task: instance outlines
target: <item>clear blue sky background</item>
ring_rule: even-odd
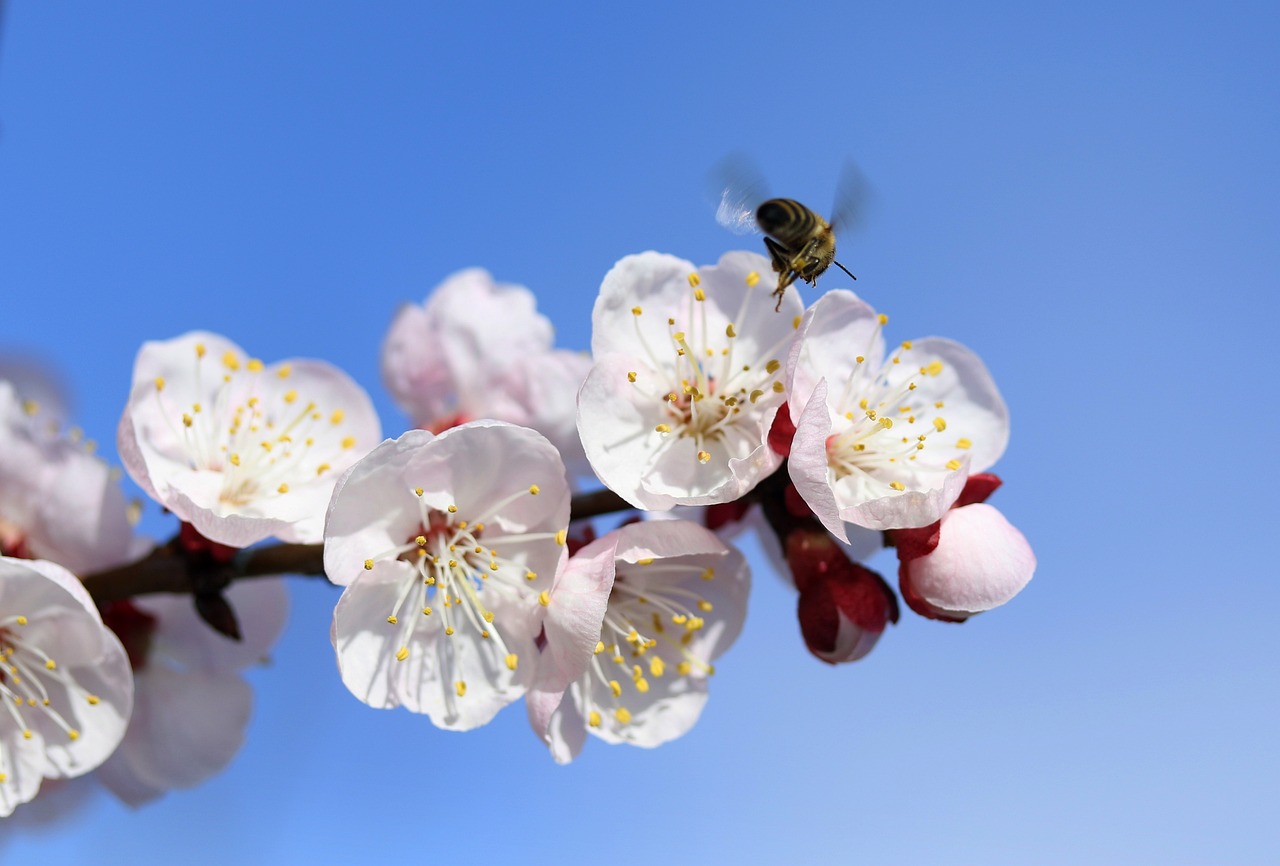
[[[259,700],[248,743],[228,773],[136,813],[98,795],[75,822],[41,832],[1,830],[14,862],[72,863],[649,862],[1265,863],[1280,859],[1277,731],[1280,727],[1276,466],[1267,449],[1277,423],[1274,337],[1280,264],[1280,23],[1275,3],[1039,3],[647,4],[10,3],[0,54],[0,346],[40,351],[68,376],[79,421],[109,456],[139,343],[208,327],[265,357],[320,356],[345,368],[370,390],[392,435],[405,424],[378,381],[378,345],[398,303],[420,299],[450,271],[475,264],[536,291],[564,346],[587,347],[591,304],[603,273],[623,254],[654,248],[705,263],[745,243],[717,227],[704,197],[708,168],[731,149],[752,154],[777,191],[826,208],[842,160],[855,157],[876,190],[866,228],[840,248],[862,294],[891,317],[896,339],[941,334],[966,342],[984,356],[1012,409],[1013,435],[995,502],[1032,540],[1041,561],[1034,583],[1008,607],[954,627],[907,616],[863,663],[831,669],[808,656],[798,636],[792,595],[761,569],[744,637],[720,665],[707,711],[692,735],[654,752],[591,743],[574,766],[554,767],[515,706],[475,734],[441,733],[420,716],[366,709],[338,681],[326,632],[337,591],[318,581],[294,580],[294,615],[271,667],[253,673]],[[145,526],[158,535],[172,528],[153,508]]]

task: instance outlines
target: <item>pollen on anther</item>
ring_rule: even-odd
[[[878,317],[878,321],[881,326],[887,325],[889,318],[886,314],[881,313]]]
[[[163,390],[165,386],[165,379],[162,377],[157,377],[154,381],[155,387],[158,392]]]
[[[960,461],[956,459],[951,459],[945,464],[947,469],[954,471],[960,469],[962,465]]]
[[[238,370],[240,365],[239,361],[234,352],[228,350],[224,355],[222,359],[224,366],[231,370]]]
[[[317,476],[322,475],[327,471],[332,468],[330,464],[326,463],[321,463],[317,468],[316,472]]]
[[[760,279],[759,273],[755,271],[750,271],[745,278],[745,282],[748,287],[753,287],[757,285]]]
[[[933,420],[933,425],[938,432],[943,432],[946,428],[946,420],[940,417],[935,417]]]
[[[456,632],[452,626],[445,627],[445,633],[447,636],[451,636]],[[446,607],[448,604],[446,601]]]
[[[538,495],[540,492],[540,487],[536,484],[532,484],[529,489],[529,493],[532,495]]]
[[[632,314],[639,317],[642,313],[642,309],[640,306],[636,306],[631,309]]]
[[[235,453],[230,454],[228,459],[230,463],[234,466],[240,466],[241,462],[239,455]]]
[[[350,449],[354,447],[356,440],[354,436],[347,436],[342,439],[340,444],[343,449]]]
[[[386,617],[386,622],[392,625],[396,625],[398,623],[398,619],[394,614]]]
[[[263,362],[259,359],[250,359],[247,363],[246,368],[251,372],[257,373],[262,371],[264,367]]]
[[[182,421],[184,426],[189,428],[193,425],[193,421],[192,416],[184,412],[182,416]]]
[[[548,590],[544,590],[539,593],[538,599],[539,604],[545,607],[549,606],[550,598]]]
[[[457,696],[461,697],[465,696],[467,687],[465,681],[458,680],[455,684],[455,691]]]
[[[608,684],[611,691],[614,697],[619,697],[622,692],[622,688],[620,684],[617,680],[610,680]]]
[[[588,716],[588,723],[590,727],[597,728],[601,726],[602,722],[602,716],[598,711],[592,710]]]
[[[562,529],[556,533],[555,539],[558,546],[564,546],[566,542],[567,531]]]
[[[701,450],[697,452],[697,459],[699,463],[706,464],[710,462],[712,455],[707,451]]]
[[[510,671],[516,671],[518,664],[518,655],[514,653],[510,653],[505,658],[506,665]]]
[[[627,378],[630,383],[635,383],[637,379],[637,373],[633,371],[629,371],[627,374]]]
[[[277,491],[278,493],[283,494],[288,493],[289,487],[287,483],[282,483],[278,486]]]
[[[629,723],[632,717],[629,711],[624,707],[619,707],[615,712],[615,718],[619,723],[624,725]]]
[[[20,615],[16,619],[16,623],[21,626],[24,626],[28,624],[28,620],[26,616]]]
[[[363,564],[365,570],[372,570],[374,566],[374,559],[365,559]]]
[[[207,353],[206,346],[202,343],[197,343],[194,348],[198,359],[203,358]]]
[[[100,699],[97,695],[90,694],[86,696],[88,704],[96,706],[100,703]]]
[[[970,439],[962,437],[956,443],[956,447],[963,450],[966,450],[972,447],[972,442]]]
[[[889,486],[894,490],[901,491],[905,490],[905,485],[901,482],[895,481],[891,482]]]
[[[749,396],[749,400],[753,405],[761,397],[763,396],[765,392],[759,389],[754,389],[756,390],[752,390]]]

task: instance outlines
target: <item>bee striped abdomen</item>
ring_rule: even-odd
[[[812,237],[828,229],[825,221],[813,211],[795,200],[778,198],[768,200],[761,204],[756,212],[756,220],[762,232],[793,250],[803,247]]]

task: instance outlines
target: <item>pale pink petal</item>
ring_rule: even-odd
[[[927,555],[908,561],[906,568],[911,589],[930,606],[943,612],[964,615],[985,611],[1006,603],[1025,587],[1034,573],[1037,558],[1025,538],[997,509],[984,503],[977,503],[950,510],[942,519],[938,547]]]
[[[827,404],[827,384],[825,379],[820,379],[815,386],[811,398],[796,419],[796,431],[788,460],[788,471],[797,491],[823,526],[842,542],[849,542],[840,509],[831,485],[826,443],[832,429]]]

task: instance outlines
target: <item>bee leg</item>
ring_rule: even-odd
[[[791,254],[789,250],[770,238],[765,236],[764,241],[767,250],[770,255],[773,270],[777,273],[783,274],[791,270]]]

